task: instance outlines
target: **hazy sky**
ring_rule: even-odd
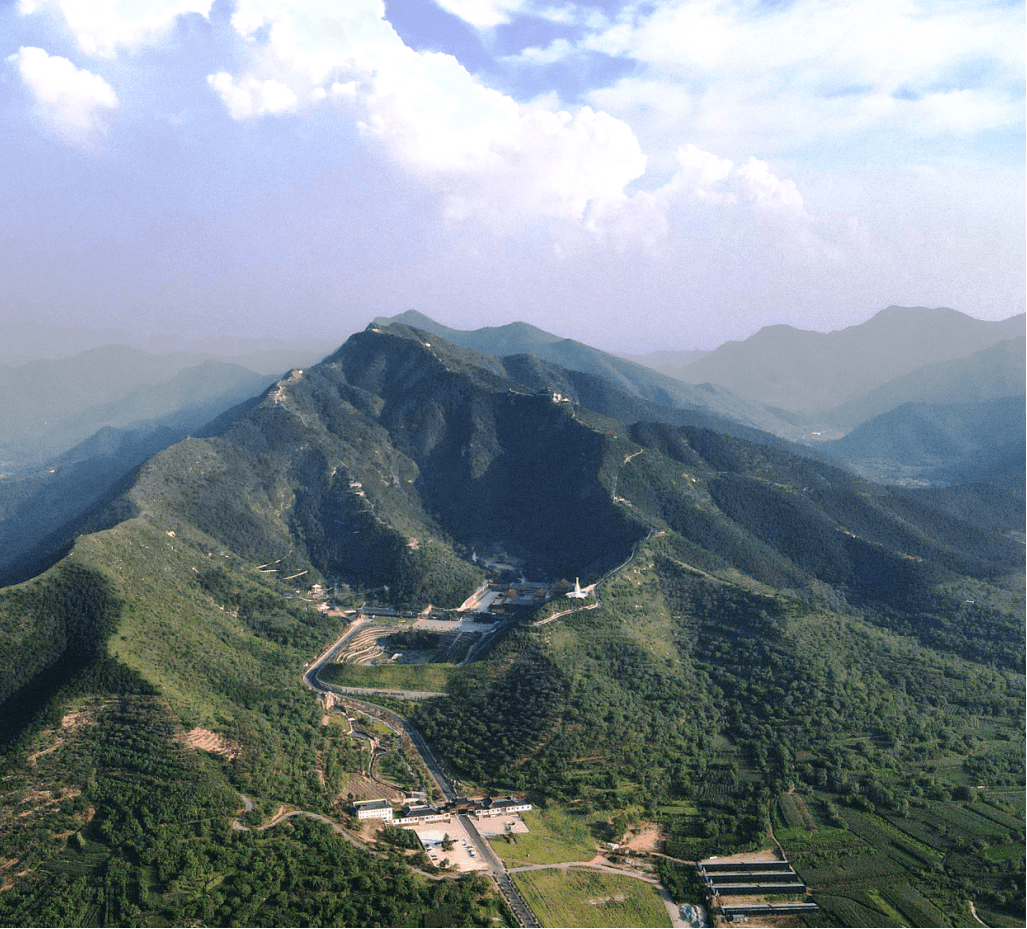
[[[338,342],[373,318],[415,308],[459,329],[523,320],[613,350],[710,347],[777,321],[825,331],[862,321],[889,304],[947,306],[994,320],[1025,310],[1025,12],[1023,3],[880,0],[656,0],[579,4],[555,0],[216,0],[0,0],[0,322],[37,319],[62,327],[120,328],[139,338],[157,332],[222,339],[229,335]]]

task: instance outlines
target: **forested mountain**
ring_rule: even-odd
[[[652,404],[698,410],[733,420],[743,425],[788,438],[799,438],[804,432],[802,420],[783,411],[768,409],[760,399],[743,399],[723,387],[696,380],[687,385],[650,368],[570,339],[564,339],[524,323],[462,331],[443,326],[421,313],[411,310],[394,317],[376,319],[378,325],[405,325],[439,335],[456,345],[495,356],[529,355],[568,370],[595,376],[627,393]]]
[[[153,354],[123,345],[107,345],[57,360],[41,360],[18,366],[0,365],[0,387],[6,400],[0,412],[0,475],[43,465],[105,427],[131,428],[189,410],[217,408],[218,412],[260,391],[290,367],[318,361],[324,353],[256,353],[233,360],[192,353]]]
[[[667,854],[686,860],[764,843],[770,827],[824,901],[818,924],[939,924],[937,913],[963,914],[970,899],[1012,919],[1023,906],[1023,822],[1002,798],[1022,788],[1024,723],[1023,540],[991,512],[970,520],[939,494],[881,486],[759,435],[645,414],[667,409],[617,383],[524,355],[497,357],[458,346],[422,329],[374,324],[315,366],[293,371],[263,392],[144,462],[100,508],[65,558],[40,577],[0,592],[0,664],[5,776],[0,794],[0,846],[21,864],[0,895],[0,923],[412,924],[487,925],[510,918],[480,880],[432,881],[411,872],[402,855],[355,849],[315,823],[242,833],[229,825],[244,793],[265,817],[282,805],[339,817],[349,776],[366,770],[367,759],[303,688],[299,674],[339,633],[339,622],[303,602],[307,587],[330,580],[351,584],[354,605],[370,598],[394,606],[457,605],[486,578],[471,552],[491,546],[519,559],[528,575],[602,582],[590,602],[553,601],[511,629],[493,651],[462,668],[446,666],[447,695],[411,711],[444,761],[471,789],[532,791],[533,799],[589,820],[606,839],[623,816],[657,821],[667,827]],[[222,748],[202,757],[173,741],[196,726],[219,736]],[[663,860],[660,873],[673,884],[677,865]],[[808,798],[807,821],[796,814],[796,796]]]
[[[823,414],[823,420],[834,427],[847,430],[907,403],[959,404],[1013,397],[1025,398],[1027,367],[1027,337],[1007,339],[967,357],[935,363],[894,379],[862,396]]]
[[[867,322],[830,333],[809,332],[784,325],[767,326],[743,342],[727,342],[707,356],[683,368],[679,376],[691,384],[707,382],[723,386],[740,397],[796,412],[813,413],[826,411],[856,399],[894,379],[932,364],[966,357],[1005,340],[1023,337],[1026,317],[1022,314],[997,322],[977,320],[951,309],[910,308],[893,306],[877,313]]]
[[[992,472],[1004,472],[1009,464],[1015,464],[1022,473],[1025,457],[1025,407],[1023,395],[969,403],[906,403],[859,426],[843,438],[825,445],[832,454],[869,475],[889,479],[901,475],[926,482],[979,481]],[[1022,478],[1014,482],[1022,486]]]

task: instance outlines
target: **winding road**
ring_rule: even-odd
[[[395,731],[408,737],[442,796],[450,802],[458,798],[452,783],[420,733],[407,719],[387,709],[359,699],[360,695],[385,694],[396,696],[413,693],[419,696],[406,699],[424,699],[442,694],[362,688],[344,688],[322,683],[318,675],[321,667],[342,647],[357,630],[356,623],[304,671],[303,680],[310,689],[323,697],[329,694],[344,693],[350,706],[381,722]],[[518,890],[491,845],[478,831],[470,817],[460,815],[459,820],[482,860],[487,864],[493,877],[521,925],[533,929],[540,929],[541,923]],[[323,820],[341,832],[340,827],[318,814],[305,814]],[[262,829],[277,824],[273,821]],[[237,828],[237,819],[232,828]]]

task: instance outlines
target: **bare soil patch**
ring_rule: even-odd
[[[27,760],[29,764],[33,764],[40,758],[60,748],[64,743],[63,739],[57,738],[56,742],[51,746],[36,752],[28,756]],[[50,730],[47,730],[46,734],[50,734]]]
[[[755,852],[743,852],[732,855],[718,856],[712,856],[707,860],[725,863],[768,862],[783,861],[782,857],[776,850],[770,849],[765,849]]]
[[[62,717],[61,724],[61,728],[66,730],[73,731],[84,726],[98,724],[97,717],[106,704],[100,704],[96,706],[85,708],[67,713]]]
[[[664,847],[667,833],[666,827],[662,824],[651,822],[645,822],[641,824],[639,833],[630,838],[628,842],[624,843],[627,848],[638,852],[649,853],[662,851]]]
[[[587,901],[590,905],[597,906],[609,903],[612,901],[617,902],[623,902],[627,899],[625,894],[618,893],[611,896],[607,896],[596,898],[589,898]]]
[[[397,788],[391,787],[361,775],[352,774],[343,785],[339,796],[341,800],[349,800],[352,793],[352,800],[385,799],[396,802],[403,800],[404,796],[403,792]]]
[[[226,759],[231,760],[238,756],[242,750],[240,746],[209,730],[199,728],[195,728],[189,731],[176,734],[173,739],[187,748],[202,750]]]

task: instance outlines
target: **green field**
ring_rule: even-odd
[[[437,692],[445,692],[451,675],[455,669],[454,665],[445,662],[419,665],[399,665],[371,666],[348,664],[330,664],[321,669],[319,677],[323,682],[342,686]]]
[[[656,887],[643,881],[624,876],[573,868],[568,870],[552,869],[518,873],[514,876],[516,884],[544,926],[607,927],[666,927],[671,923],[664,903]]]
[[[490,840],[494,849],[508,867],[515,867],[536,864],[554,864],[578,861],[590,861],[596,855],[596,846],[585,817],[567,812],[561,808],[550,807],[543,810],[532,810],[522,814],[530,832],[512,835],[509,843],[505,837],[497,837]]]

